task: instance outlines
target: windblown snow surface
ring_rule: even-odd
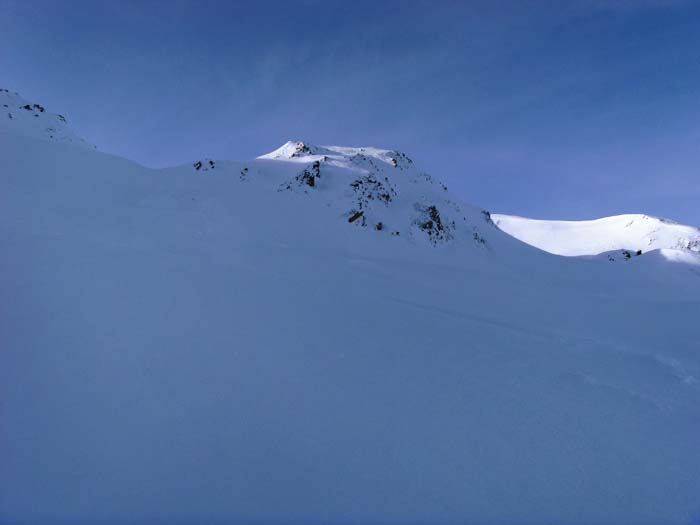
[[[0,139],[0,523],[266,523],[697,524],[700,519],[700,351],[697,324],[700,307],[700,271],[695,253],[674,259],[650,252],[627,265],[549,255],[496,229],[488,213],[462,202],[400,152],[370,148],[319,147],[294,141],[259,159],[243,162],[202,159],[183,166],[157,170],[37,133],[15,132],[6,119]]]
[[[586,221],[561,221],[539,220],[507,215],[494,214],[493,219],[500,229],[524,242],[551,253],[567,256],[577,256],[596,255],[624,250],[643,253],[655,250],[684,250],[700,254],[700,228],[682,225],[668,219],[658,218],[640,214],[627,214]]]

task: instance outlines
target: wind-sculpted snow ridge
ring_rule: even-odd
[[[15,92],[2,88],[0,92],[0,132],[9,132],[59,143],[66,143],[88,148],[95,149],[95,147],[76,135],[67,124],[66,118],[62,115],[48,112],[41,104],[29,102]]]
[[[639,214],[627,214],[586,221],[567,221],[539,220],[507,215],[494,214],[493,218],[497,226],[503,231],[524,242],[553,254],[568,256],[594,256],[611,261],[628,261],[654,250],[678,250],[692,253],[689,257],[678,256],[677,260],[695,261],[693,254],[700,254],[700,228],[679,224],[671,220]]]

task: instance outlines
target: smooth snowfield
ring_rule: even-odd
[[[567,256],[595,255],[616,250],[626,250],[646,252],[654,250],[685,250],[700,254],[700,228],[678,224],[670,220],[639,214],[627,214],[586,221],[566,221],[540,220],[508,215],[492,214],[493,219],[500,229],[520,240],[550,253]]]
[[[155,171],[93,150],[0,132],[0,523],[274,523],[693,524],[700,520],[700,344],[696,327],[700,306],[700,273],[697,266],[654,257],[622,265],[552,256],[517,241],[497,229],[479,209],[456,201],[439,186],[382,150],[347,153],[320,163],[320,176],[309,186],[314,160],[284,155],[247,162],[214,162]],[[370,166],[385,189],[366,178],[370,193],[350,185]],[[440,212],[442,231],[424,215],[432,202]],[[348,221],[359,202],[366,220]],[[381,197],[389,186],[396,191],[388,205]]]

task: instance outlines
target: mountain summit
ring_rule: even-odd
[[[404,154],[395,150],[388,150],[370,147],[315,146],[303,141],[289,141],[270,153],[258,157],[259,159],[282,160],[292,160],[300,162],[322,161],[331,162],[346,167],[366,165],[369,160],[373,163],[380,162],[401,170],[410,169],[414,162]]]
[[[360,227],[368,227],[384,234],[412,238],[424,238],[434,245],[452,242],[466,242],[483,246],[487,243],[485,233],[492,225],[487,212],[459,202],[449,194],[447,187],[436,181],[427,173],[417,168],[411,159],[401,152],[369,147],[314,146],[306,142],[289,141],[273,152],[260,156],[252,171],[265,171],[277,174],[279,169],[259,161],[276,161],[288,165],[281,171],[292,175],[271,176],[277,186],[278,191],[310,194],[341,212],[348,222]]]

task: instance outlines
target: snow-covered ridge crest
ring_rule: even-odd
[[[323,202],[327,207],[337,210],[339,218],[352,225],[375,230],[377,234],[412,239],[427,239],[431,245],[454,243],[482,247],[487,245],[488,232],[498,234],[493,228],[488,212],[460,202],[449,194],[447,187],[416,167],[412,159],[400,151],[369,147],[317,146],[304,141],[288,141],[276,150],[260,156],[239,172],[245,180],[257,180],[262,184],[271,184],[279,191],[307,195],[310,200]],[[199,161],[193,165],[197,171],[207,164]],[[264,174],[256,178],[253,173]]]
[[[326,161],[347,167],[351,167],[359,161],[371,159],[402,169],[406,169],[413,165],[413,161],[404,154],[396,150],[390,150],[373,147],[316,146],[304,141],[293,140],[287,142],[272,152],[259,156],[258,159],[275,160],[298,162]]]
[[[614,251],[626,251],[636,254],[640,254],[654,250],[679,250],[700,253],[700,228],[679,224],[672,220],[641,214],[627,214],[583,221],[540,220],[508,215],[494,214],[493,218],[495,223],[500,229],[524,242],[551,253],[567,256],[576,256],[597,255]]]
[[[67,124],[66,118],[62,115],[49,112],[39,103],[28,101],[15,92],[2,88],[0,88],[0,132],[8,132],[54,142],[71,144],[92,149],[96,148],[77,135]]]

